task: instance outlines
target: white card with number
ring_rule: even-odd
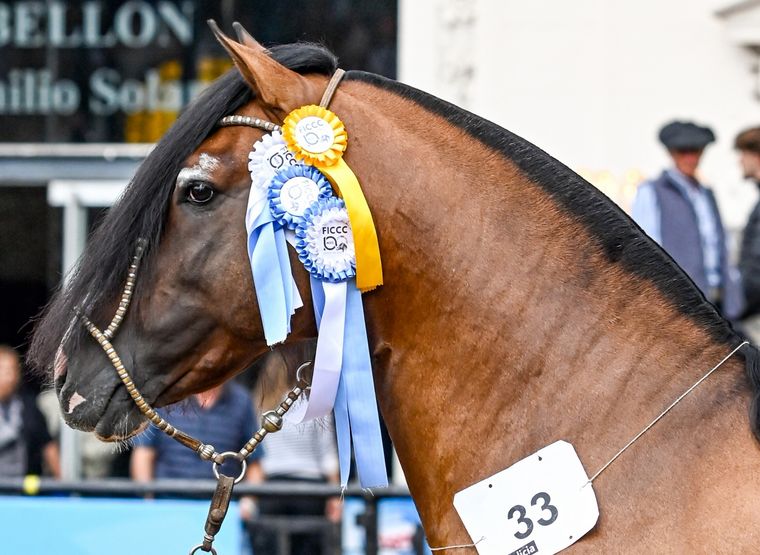
[[[494,475],[459,492],[454,497],[454,505],[480,555],[551,555],[569,547],[594,527],[599,515],[597,501],[585,470],[573,446],[566,441],[557,441]]]

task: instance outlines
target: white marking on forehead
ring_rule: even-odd
[[[211,181],[211,173],[218,168],[221,163],[219,159],[206,153],[201,153],[198,162],[194,166],[180,170],[177,179],[178,182],[186,182],[192,180],[207,181]]]
[[[201,169],[208,172],[214,171],[218,167],[220,163],[219,159],[206,153],[201,153],[199,159],[197,166]]]
[[[80,405],[86,401],[86,399],[75,391],[70,398],[68,407],[67,414],[71,414],[76,407]]]

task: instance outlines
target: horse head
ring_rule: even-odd
[[[217,36],[238,67],[210,87],[183,114],[143,163],[123,196],[111,210],[91,238],[74,275],[53,300],[35,334],[31,353],[38,366],[50,368],[65,420],[71,427],[94,432],[104,440],[119,440],[140,431],[147,425],[97,344],[82,333],[84,317],[104,328],[117,307],[129,263],[138,241],[145,239],[146,250],[136,286],[133,303],[113,343],[147,402],[161,407],[218,384],[244,369],[266,350],[246,249],[245,212],[251,180],[247,165],[251,146],[265,133],[263,129],[217,126],[223,116],[234,114],[280,122],[291,109],[318,101],[337,62],[330,52],[311,44],[276,48],[269,54],[239,27],[241,44],[225,36],[214,26]],[[305,314],[294,321],[289,346],[315,334],[313,318]],[[308,289],[306,273],[301,273],[300,290]]]

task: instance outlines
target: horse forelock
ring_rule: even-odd
[[[89,239],[87,247],[65,287],[59,288],[35,328],[27,360],[31,366],[42,372],[50,370],[57,351],[64,339],[69,350],[75,350],[79,341],[87,337],[83,326],[71,326],[73,315],[79,310],[97,318],[101,312],[114,311],[138,238],[146,238],[147,246],[134,296],[134,302],[138,309],[142,290],[155,265],[155,253],[162,234],[176,177],[184,162],[217,127],[218,121],[253,100],[254,94],[234,68],[215,81],[188,106],[139,167],[122,196],[99,224]],[[337,58],[323,46],[307,43],[274,46],[268,51],[274,59],[297,72],[331,75],[337,67]]]

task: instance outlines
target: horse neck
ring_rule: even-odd
[[[510,161],[441,118],[408,101],[364,83],[347,82],[333,108],[346,121],[349,132],[349,162],[359,176],[378,228],[385,276],[384,287],[364,296],[379,402],[428,535],[437,541],[462,540],[462,530],[451,504],[453,494],[560,438],[573,442],[591,473],[663,408],[729,351],[682,313],[655,286],[608,260],[587,228],[563,210]]]

